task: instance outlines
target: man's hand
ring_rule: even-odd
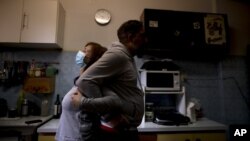
[[[81,102],[82,95],[81,94],[78,90],[77,92],[76,92],[71,96],[73,107],[76,107],[74,108],[79,109]]]

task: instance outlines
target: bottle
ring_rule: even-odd
[[[35,60],[33,58],[30,64],[29,73],[30,78],[31,77],[34,77],[35,75]]]
[[[21,107],[22,107],[21,114],[21,116],[28,116],[28,100],[26,99],[24,99]]]
[[[59,96],[59,95],[58,93],[55,101],[54,104],[54,118],[59,118],[61,113],[61,104]]]
[[[150,122],[153,121],[154,116],[153,107],[153,103],[146,103],[145,106],[146,106],[145,109],[145,120],[146,122]]]
[[[23,90],[21,89],[19,93],[19,94],[16,105],[17,105],[17,112],[18,116],[22,116],[22,106],[24,99],[24,95],[25,95]]]

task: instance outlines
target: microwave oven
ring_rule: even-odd
[[[144,70],[143,72],[142,70],[140,74],[141,78],[141,84],[145,91],[180,91],[181,89],[180,71],[154,70]]]

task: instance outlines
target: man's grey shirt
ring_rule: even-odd
[[[96,110],[96,108],[102,108],[106,111],[110,110],[112,106],[114,101],[109,103],[105,103],[108,108],[100,107],[96,104],[91,103],[91,98],[99,98],[109,94],[104,94],[101,87],[107,87],[117,95],[121,100],[123,104],[122,107],[124,112],[126,110],[126,117],[130,122],[132,126],[137,126],[141,123],[144,111],[144,101],[143,99],[144,95],[142,91],[137,87],[138,74],[135,65],[133,57],[128,51],[124,45],[119,42],[115,42],[108,49],[101,58],[86,70],[79,78],[76,83],[80,92],[89,99],[83,99],[81,104],[81,108],[86,109],[93,109],[93,111],[100,111],[100,109]],[[99,102],[102,103],[101,99]]]

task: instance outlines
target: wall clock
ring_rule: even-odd
[[[109,23],[111,19],[111,14],[108,10],[104,9],[100,9],[96,11],[95,16],[95,20],[98,24],[103,25],[105,25]]]

